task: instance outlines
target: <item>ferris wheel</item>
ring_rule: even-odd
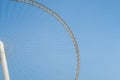
[[[72,40],[76,51],[77,59],[77,67],[75,76],[75,80],[78,80],[79,75],[80,71],[80,53],[76,38],[75,37],[72,31],[68,25],[63,19],[64,18],[62,18],[55,12],[42,4],[37,2],[33,0],[10,0],[12,1],[21,2],[22,3],[31,5],[39,8],[43,10],[51,15],[60,22],[68,33]],[[0,42],[0,52],[1,56],[0,54],[1,64],[3,65],[4,79],[6,80],[10,80],[9,71],[7,67],[7,60],[6,62],[4,47],[2,42]]]

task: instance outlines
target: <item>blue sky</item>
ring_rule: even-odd
[[[45,12],[37,8],[30,5],[23,4],[15,2],[11,2],[7,0],[0,0],[0,38],[5,44],[6,51],[6,55],[8,59],[8,63],[10,72],[11,80],[49,80],[74,80],[76,67],[76,56],[73,44],[69,36],[61,24],[55,19],[51,16]],[[80,48],[81,56],[81,68],[79,80],[120,80],[120,68],[119,70],[120,64],[120,26],[120,1],[118,0],[54,0],[50,1],[46,0],[36,0],[45,5],[59,14],[67,22],[74,33],[78,42]],[[3,80],[3,76],[0,69],[0,80]]]

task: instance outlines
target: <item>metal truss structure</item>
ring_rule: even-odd
[[[78,80],[79,75],[80,71],[80,53],[76,38],[75,37],[72,31],[66,22],[55,12],[42,4],[37,2],[33,0],[11,0],[9,1],[14,1],[23,3],[32,5],[41,9],[48,13],[58,20],[63,26],[66,30],[70,36],[72,40],[76,51],[77,59],[77,67],[75,76],[75,80]],[[5,55],[4,46],[3,48],[3,44],[4,43],[0,42],[0,60],[3,68],[4,78],[6,80],[10,80],[9,74],[8,70],[7,63]]]

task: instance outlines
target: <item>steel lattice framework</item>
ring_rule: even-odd
[[[15,1],[24,3],[32,5],[37,7],[43,10],[51,15],[57,19],[64,27],[69,34],[72,40],[76,51],[77,59],[77,67],[76,71],[75,80],[78,80],[79,75],[80,71],[80,53],[79,49],[76,38],[75,37],[72,31],[68,25],[63,19],[64,18],[62,18],[55,12],[42,4],[37,2],[33,0],[12,0],[10,1]]]

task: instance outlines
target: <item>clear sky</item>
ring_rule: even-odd
[[[74,47],[72,42],[68,34],[60,23],[50,15],[45,12],[44,11],[33,6],[15,2],[12,2],[8,0],[0,0],[0,38],[5,44],[6,55],[8,59],[8,64],[10,72],[11,80],[74,80],[76,67],[76,56]],[[51,0],[36,0],[45,5],[59,14],[68,24],[74,33],[78,42],[80,48],[81,56],[81,68],[79,80],[120,80],[120,0]],[[3,80],[3,76],[1,72],[2,70],[0,65],[0,80]]]

